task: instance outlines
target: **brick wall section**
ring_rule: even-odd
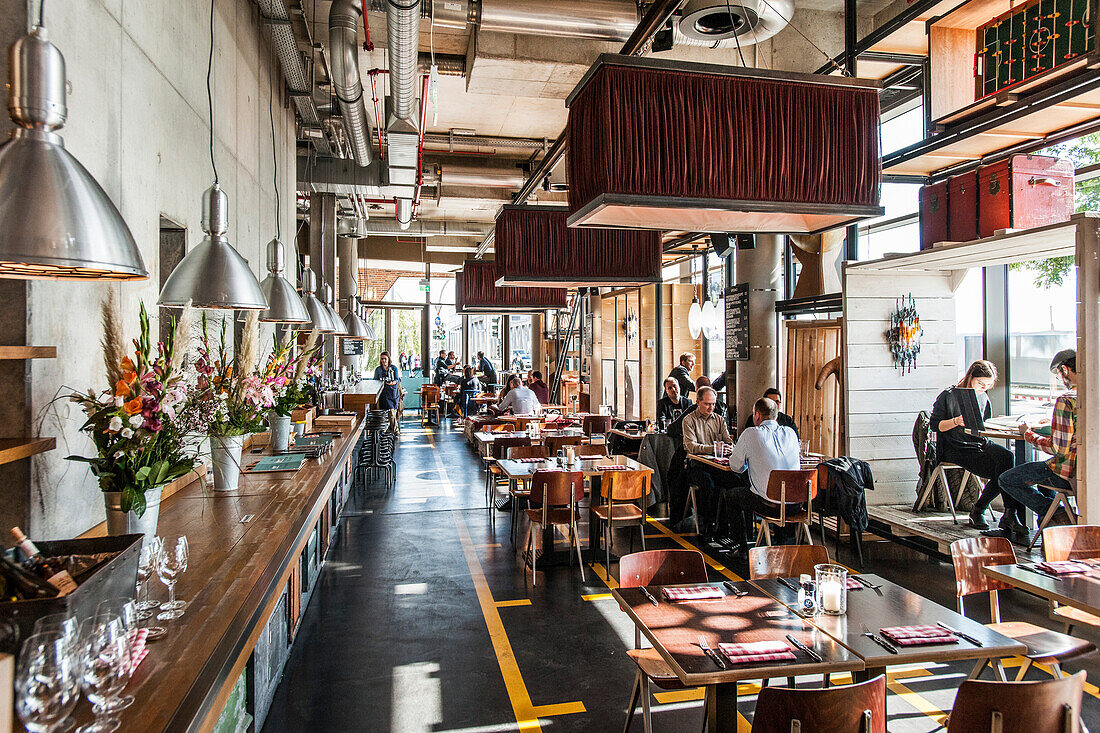
[[[361,268],[359,272],[360,297],[365,300],[380,300],[388,293],[398,278],[403,277],[423,277],[416,272],[405,270],[397,270],[366,268]],[[440,278],[453,278],[451,273],[444,274],[432,274],[433,279]]]

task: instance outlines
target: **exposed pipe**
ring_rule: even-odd
[[[434,57],[438,75],[464,77],[466,74],[466,57],[462,55],[437,53]],[[423,74],[429,74],[432,63],[431,53],[418,53],[418,61],[419,71]]]
[[[393,220],[385,219],[371,219],[366,224],[363,231],[366,236],[374,235],[379,236],[441,236],[464,237],[483,237],[492,229],[492,225],[475,223],[441,220],[428,220],[418,219],[410,224],[408,228],[402,229],[398,223]],[[399,205],[402,199],[397,199]]]
[[[386,0],[387,25],[390,59],[390,85],[393,114],[398,118],[404,120],[413,120],[413,110],[416,99],[416,81],[419,40],[420,0]]]
[[[631,0],[481,0],[474,5],[476,21],[482,30],[520,34],[535,34],[622,42],[628,38],[638,23],[639,17],[636,3]]]
[[[368,166],[373,159],[370,128],[371,124],[363,99],[363,90],[358,63],[358,29],[361,23],[362,9],[358,0],[333,0],[329,15],[329,43],[332,86],[339,104],[355,162],[361,166]]]

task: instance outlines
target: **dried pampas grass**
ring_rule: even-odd
[[[172,373],[179,374],[184,368],[187,362],[194,336],[194,309],[190,300],[188,300],[176,322],[173,337],[173,355],[169,366]]]
[[[242,377],[250,375],[256,371],[259,348],[259,311],[252,310],[247,314],[242,335],[239,357],[237,361],[237,374]]]
[[[103,329],[101,340],[106,375],[111,389],[123,378],[121,364],[126,355],[124,346],[123,329],[113,286],[109,287],[106,296],[101,303],[101,318]]]
[[[302,356],[297,363],[295,373],[295,380],[300,380],[303,376],[309,359],[308,355],[312,353],[315,348],[320,335],[318,330],[315,328],[311,330],[306,342],[301,351]]]

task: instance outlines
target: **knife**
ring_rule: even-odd
[[[946,630],[955,636],[964,640],[978,647],[984,647],[983,643],[977,639],[965,633],[961,632],[942,622],[937,622],[938,626]]]
[[[643,586],[641,586],[640,589],[642,593],[648,601],[652,603],[655,607],[659,606],[658,600]]]
[[[885,650],[892,654],[899,654],[898,649],[883,639],[870,632],[864,632],[863,635],[869,638]]]
[[[723,584],[734,596],[739,597],[743,596],[748,594],[748,591],[740,590],[728,580],[723,582]]]
[[[797,593],[799,589],[796,585],[786,578],[781,577],[777,579],[779,582],[789,589]]]
[[[824,660],[819,654],[788,633],[786,636],[787,640],[809,656],[813,660],[820,663]]]
[[[727,665],[722,659],[716,651],[710,648],[702,649],[706,655],[713,660],[718,667],[722,669],[727,669]]]

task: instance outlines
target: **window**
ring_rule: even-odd
[[[1053,258],[1048,260],[1029,262],[1011,266],[1008,279],[1009,305],[1009,333],[1010,411],[1015,414],[1034,412],[1049,413],[1048,403],[1065,389],[1049,370],[1050,358],[1061,349],[1076,347],[1076,271],[1071,258]]]
[[[525,372],[533,368],[532,363],[532,317],[528,315],[512,315],[509,320],[509,338],[510,352],[509,361],[511,370],[517,372]]]
[[[982,271],[979,267],[968,270],[962,282],[956,291],[954,300],[955,312],[957,363],[960,375],[972,362],[983,358],[984,313]]]

